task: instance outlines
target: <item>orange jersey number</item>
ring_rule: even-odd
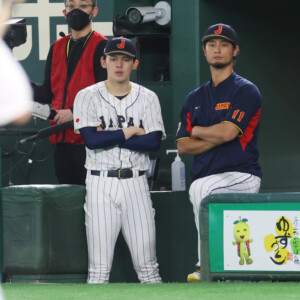
[[[238,116],[236,115],[239,115],[237,121],[240,122],[241,122],[241,121],[243,118],[245,114],[242,110],[240,113],[240,110],[236,110],[233,112],[232,119],[234,119]]]

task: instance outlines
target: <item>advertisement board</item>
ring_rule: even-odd
[[[251,203],[239,204],[241,203],[223,204],[209,204],[209,252],[211,272],[228,272],[232,271],[243,272],[300,272],[300,239],[299,235],[300,217],[300,203]]]

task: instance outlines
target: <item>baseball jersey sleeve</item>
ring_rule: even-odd
[[[74,103],[73,115],[74,123],[74,129],[75,133],[80,133],[79,129],[86,127],[97,127],[101,125],[101,121],[97,118],[97,114],[96,109],[94,102],[94,98],[95,96],[92,89],[90,87],[85,89],[84,89],[77,93]]]
[[[163,121],[161,111],[159,100],[156,94],[152,93],[151,101],[149,101],[146,105],[145,113],[144,118],[144,128],[147,134],[148,133],[155,131],[159,131],[163,132],[162,139],[166,139],[166,135]]]
[[[180,122],[178,126],[176,137],[176,140],[178,140],[182,138],[185,138],[190,137],[190,133],[192,129],[191,122],[191,113],[189,107],[189,96],[188,96],[182,108],[181,113]]]
[[[250,123],[254,126],[256,126],[259,120],[260,113],[261,109],[262,98],[260,93],[258,89],[255,85],[247,85],[238,91],[234,99],[231,104],[231,109],[228,110],[228,112],[222,122],[230,122],[234,124],[239,130],[241,136],[245,130],[249,125]]]

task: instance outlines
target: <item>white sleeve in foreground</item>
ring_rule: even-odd
[[[32,90],[27,76],[20,64],[16,61],[13,55],[10,50],[0,38],[0,91],[1,89],[0,98],[0,126],[7,124],[14,121],[23,116],[27,113],[31,112],[33,100]]]

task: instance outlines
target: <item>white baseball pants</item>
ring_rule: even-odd
[[[85,207],[87,240],[88,244],[89,267],[88,272],[88,283],[107,283],[109,279],[113,258],[116,241],[120,231],[121,230],[130,251],[134,267],[137,273],[139,280],[143,283],[160,283],[161,279],[159,273],[156,255],[156,238],[154,217],[155,211],[152,206],[147,180],[145,175],[127,179],[118,179],[115,177],[94,176],[88,171],[86,182],[87,193]]]
[[[195,180],[191,185],[189,192],[190,200],[193,206],[195,221],[198,233],[198,256],[199,260],[196,266],[199,267],[201,266],[200,250],[200,241],[199,218],[199,212],[201,201],[207,196],[211,194],[226,193],[256,193],[259,191],[261,180],[259,177],[246,173],[236,172],[226,172],[224,173],[212,175]]]

